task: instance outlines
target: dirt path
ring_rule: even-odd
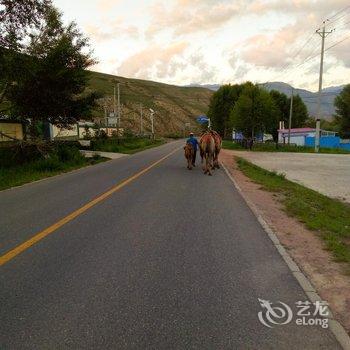
[[[323,243],[316,233],[308,230],[297,219],[290,217],[284,212],[281,204],[278,200],[278,195],[262,190],[260,185],[254,183],[238,170],[234,157],[235,151],[223,150],[220,155],[220,159],[231,173],[241,188],[243,193],[256,207],[265,220],[276,233],[281,243],[288,251],[290,255],[311,281],[318,292],[322,299],[328,302],[335,317],[344,327],[350,334],[350,276],[345,273],[346,269],[346,265],[334,262],[331,254],[326,250]]]

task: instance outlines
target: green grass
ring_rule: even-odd
[[[223,140],[222,143],[222,148],[226,149],[235,150],[245,150],[240,144],[233,142],[229,140]]]
[[[98,156],[91,158],[86,158],[82,156],[77,148],[69,146],[64,146],[49,154],[47,158],[40,158],[24,161],[23,163],[15,162],[7,152],[5,149],[1,149],[0,156],[0,160],[3,159],[2,165],[0,167],[0,190],[8,189],[9,188],[49,177],[83,167],[105,161],[106,159]]]
[[[336,261],[350,263],[350,205],[328,197],[305,187],[290,181],[286,180],[284,175],[268,171],[257,166],[239,157],[237,161],[240,170],[247,176],[255,182],[261,185],[263,189],[276,193],[281,194],[280,198],[288,215],[295,217],[300,221],[305,224],[307,228],[316,232],[325,242],[327,249],[332,252]]]
[[[311,147],[287,145],[280,145],[276,150],[276,145],[273,143],[255,143],[253,146],[252,151],[261,152],[284,152],[307,153],[314,153],[314,149]],[[228,140],[223,140],[223,148],[227,149],[236,150],[247,150],[239,144]],[[350,152],[346,150],[333,148],[321,148],[319,153],[332,154],[350,154]]]
[[[118,139],[114,138],[108,138],[110,139],[93,140],[91,149],[97,151],[111,152],[120,153],[131,154],[147,149],[158,146],[166,142],[161,139],[152,140],[148,138],[134,138],[120,139],[118,144]]]

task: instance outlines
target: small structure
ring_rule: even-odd
[[[312,128],[295,128],[290,130],[290,142],[291,144],[299,146],[314,147],[315,141],[316,129]],[[350,144],[348,140],[342,140],[335,131],[320,130],[320,148],[335,148],[350,151]],[[279,143],[287,143],[288,139],[289,129],[279,129],[278,132],[279,139]]]
[[[290,130],[290,143],[299,146],[308,146],[306,143],[306,138],[315,137],[316,133],[316,129],[314,128],[293,128],[291,129]],[[288,143],[289,129],[279,129],[278,132],[278,139],[279,143]],[[336,137],[336,132],[331,131],[321,130],[321,138],[326,137]]]
[[[14,139],[17,140],[23,140],[24,136],[23,124],[20,122],[15,120],[7,119],[0,119],[0,142],[13,141]]]

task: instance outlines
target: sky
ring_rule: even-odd
[[[94,57],[99,61],[91,70],[133,78],[147,79],[176,85],[241,83],[248,80],[254,82],[282,81],[291,84],[295,87],[316,91],[318,86],[321,44],[321,37],[316,32],[326,19],[326,31],[335,30],[327,36],[325,43],[324,87],[350,83],[350,9],[349,0],[173,0],[53,0],[54,4],[63,12],[65,22],[75,21],[83,32],[89,37]]]

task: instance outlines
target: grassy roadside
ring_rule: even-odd
[[[91,149],[95,151],[112,152],[119,153],[132,154],[154,147],[158,146],[165,143],[165,140],[161,139],[152,140],[148,138],[132,138],[120,139],[118,144],[118,139],[114,138],[105,139],[93,140]]]
[[[314,153],[314,149],[311,147],[287,145],[280,145],[278,149],[276,149],[276,145],[273,143],[257,143],[253,145],[252,151],[261,152],[283,152],[306,153]],[[228,140],[224,140],[222,147],[226,149],[248,151],[239,144]],[[321,148],[319,153],[332,154],[350,154],[350,152],[342,149],[330,148]]]
[[[257,166],[241,158],[236,157],[239,169],[248,177],[255,182],[261,185],[265,190],[280,194],[282,203],[287,214],[296,218],[305,224],[307,228],[316,232],[325,242],[327,249],[332,252],[336,261],[350,263],[350,205],[328,197],[305,187],[285,179],[284,175],[268,171]]]
[[[21,163],[16,163],[11,160],[7,161],[10,155],[6,156],[6,153],[5,149],[0,151],[0,158],[6,157],[7,165],[5,160],[0,167],[0,190],[4,190],[12,187],[39,180],[44,178],[49,177],[87,166],[96,164],[108,159],[97,156],[92,158],[86,158],[82,156],[77,148],[66,147],[65,149],[60,149],[60,152],[56,152],[51,154],[46,158],[35,159]]]

